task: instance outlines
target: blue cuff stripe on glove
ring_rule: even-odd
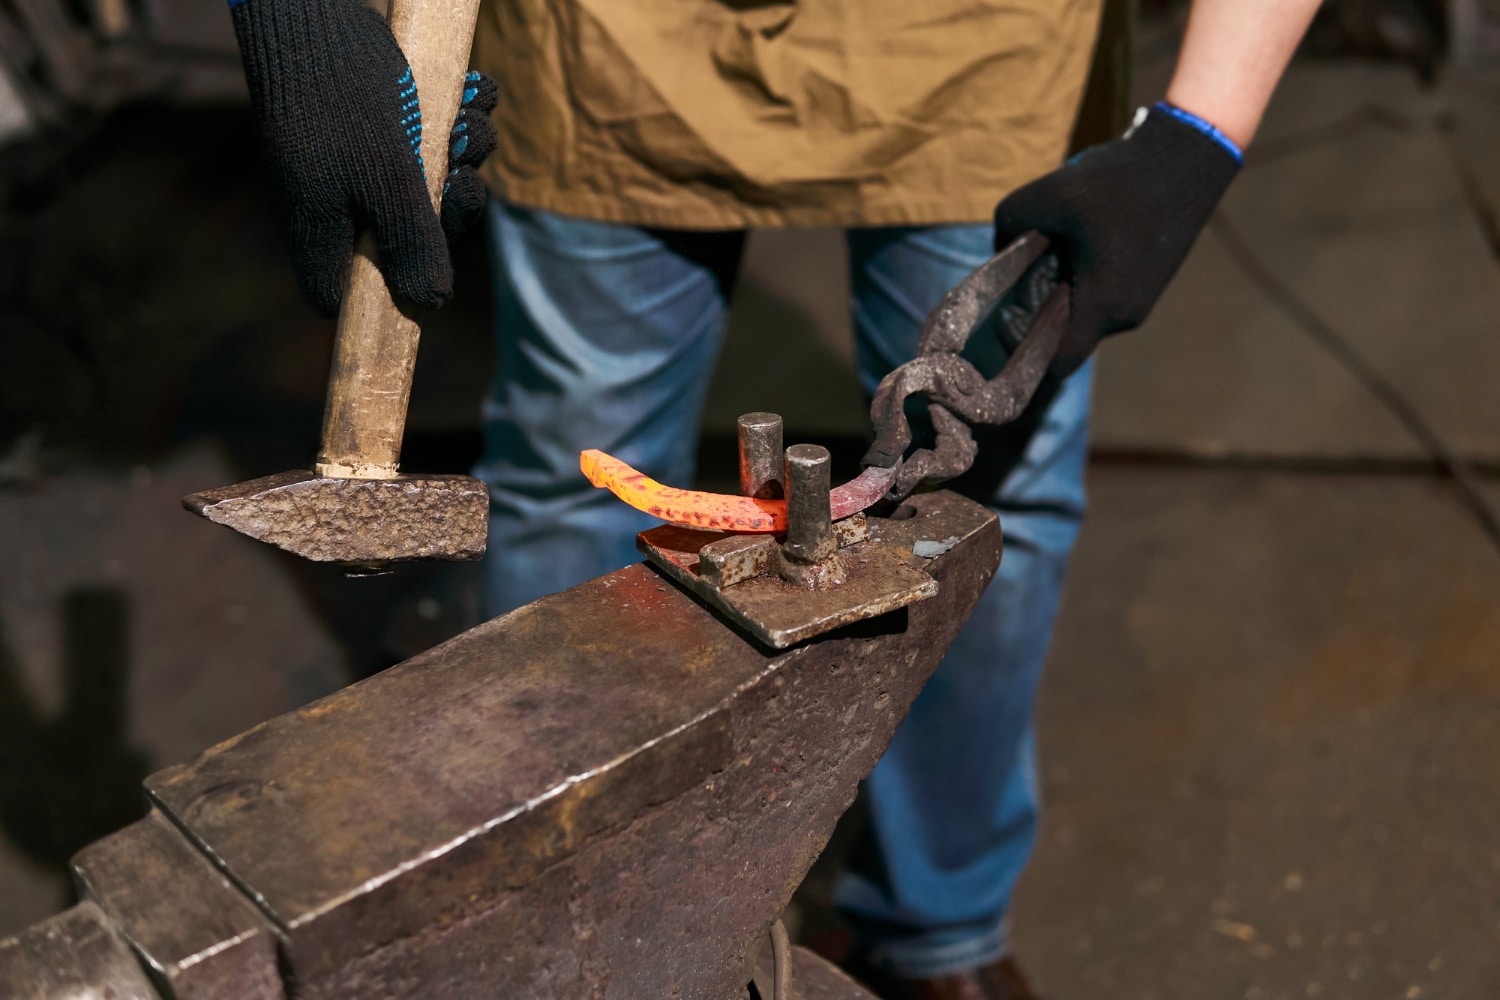
[[[1238,145],[1213,124],[1198,116],[1165,101],[1157,101],[1154,107],[1202,133],[1212,139],[1227,151],[1238,164],[1243,164],[1244,154]]]

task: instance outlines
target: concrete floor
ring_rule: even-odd
[[[1094,514],[1081,547],[1041,708],[1042,767],[1049,810],[1042,843],[1017,904],[1018,945],[1050,992],[1061,997],[1500,997],[1500,557],[1439,483],[1406,477],[1108,468],[1093,473]]]
[[[1048,809],[1041,844],[1016,906],[1019,952],[1051,997],[1495,998],[1500,982],[1500,555],[1397,422],[1244,279],[1210,235],[1146,328],[1101,350],[1092,515],[1077,553],[1039,717]],[[224,163],[253,163],[248,119],[236,108],[182,113],[160,122],[146,109],[126,115],[64,157],[23,175],[0,222],[0,313],[9,361],[0,371],[0,803],[0,936],[54,911],[69,897],[62,867],[70,852],[139,812],[138,777],[436,640],[472,616],[470,581],[431,572],[359,582],[317,573],[181,512],[181,493],[303,464],[312,450],[329,329],[298,304],[264,193],[249,170],[225,176]],[[1314,63],[1294,70],[1265,125],[1266,163],[1246,171],[1224,211],[1282,280],[1322,312],[1465,455],[1488,466],[1500,460],[1500,279],[1462,181],[1470,169],[1481,192],[1500,193],[1500,125],[1492,82],[1464,77],[1422,94],[1396,69]],[[851,375],[839,243],[835,233],[757,233],[707,423],[721,435],[743,409],[778,408],[808,438],[853,441],[865,431]],[[471,419],[488,364],[480,245],[460,246],[460,296],[426,335],[405,462],[411,468],[460,471],[477,448]],[[1297,138],[1360,115],[1346,138],[1304,144]]]

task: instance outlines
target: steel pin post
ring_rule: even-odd
[[[782,499],[786,494],[786,484],[783,453],[783,421],[779,414],[758,411],[741,415],[737,420],[740,488],[742,495],[762,499]]]
[[[788,497],[788,528],[783,550],[787,558],[793,562],[812,563],[825,560],[835,553],[836,545],[832,529],[829,499],[831,488],[831,456],[825,446],[802,444],[785,449],[785,469]]]

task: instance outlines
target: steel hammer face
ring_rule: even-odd
[[[320,476],[311,471],[297,470],[185,496],[184,507],[214,522],[307,559],[358,569],[376,569],[390,563],[423,559],[478,560],[485,553],[488,521],[488,495],[483,483],[470,477],[455,475],[403,475],[381,479],[349,479]]]

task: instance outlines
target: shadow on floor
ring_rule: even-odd
[[[140,785],[149,769],[147,758],[127,743],[129,671],[129,607],[123,592],[103,586],[72,589],[63,600],[59,625],[61,631],[63,708],[49,719],[22,682],[19,664],[0,635],[0,826],[13,844],[38,864],[66,879],[68,859],[83,846],[139,818],[147,811]]]

